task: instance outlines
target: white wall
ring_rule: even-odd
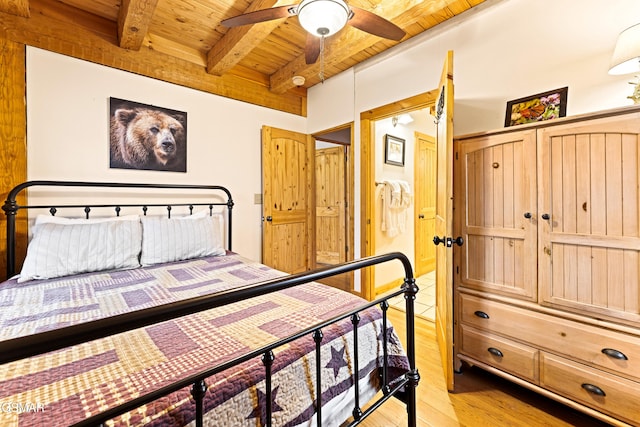
[[[625,28],[640,22],[640,0],[617,0],[606,2],[602,0],[489,0],[481,5],[395,47],[309,90],[308,114],[309,118],[308,131],[313,132],[357,120],[361,112],[434,89],[438,84],[446,51],[454,50],[454,135],[460,135],[503,127],[507,101],[561,87],[568,86],[567,116],[628,105],[632,102],[626,98],[634,88],[627,83],[635,76],[610,76],[607,72],[617,35]],[[356,177],[359,173],[360,128],[355,126]],[[360,211],[360,191],[356,185],[356,212]],[[356,242],[359,242],[360,218],[356,217]],[[353,110],[335,109],[336,105],[353,105]],[[361,246],[356,243],[356,256]]]
[[[60,55],[35,48],[27,48],[27,179],[51,179],[154,183],[215,184],[227,186],[235,199],[233,250],[255,260],[261,260],[261,205],[254,205],[254,194],[261,193],[261,126],[265,125],[306,132],[306,118],[224,98]],[[187,132],[187,173],[113,169],[109,169],[109,96],[187,112],[188,127]]]
[[[569,86],[567,116],[632,104],[626,97],[633,89],[627,82],[634,76],[610,76],[607,72],[617,35],[624,29],[640,21],[640,3],[636,0],[617,0],[606,2],[599,0],[489,0],[481,5],[355,67],[355,76],[338,76],[340,84],[332,82],[333,78],[309,90],[309,130],[313,132],[353,120],[360,112],[433,89],[437,87],[446,50],[454,50],[455,119],[454,132],[459,135],[503,127],[506,101],[565,86]],[[330,105],[355,105],[352,112],[339,111],[345,115],[337,118],[333,110],[334,122],[328,123],[322,112]],[[344,85],[352,80],[350,89]]]

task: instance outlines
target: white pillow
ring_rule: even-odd
[[[163,217],[141,217],[143,233],[141,257],[140,261],[143,266],[207,256],[224,255],[225,251],[223,243],[224,227],[222,213],[216,213],[210,215],[206,210],[189,216],[169,218]]]
[[[34,279],[46,279],[87,272],[117,269],[126,269],[139,267],[142,231],[139,217],[134,215],[127,218],[123,217],[112,219],[101,218],[95,220],[58,218],[53,221],[41,220],[33,229],[33,237],[28,246],[27,253],[18,282],[22,282]]]

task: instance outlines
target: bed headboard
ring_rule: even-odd
[[[223,186],[209,185],[124,183],[61,181],[29,181],[19,184],[10,191],[2,208],[6,215],[6,241],[7,279],[16,274],[16,217],[19,211],[24,210],[46,209],[52,216],[62,210],[75,210],[74,215],[81,211],[86,218],[91,216],[92,211],[99,208],[101,213],[107,210],[113,209],[112,215],[119,216],[122,209],[141,208],[141,215],[146,215],[149,208],[160,207],[166,208],[166,214],[170,218],[172,209],[178,207],[187,208],[191,213],[196,206],[207,206],[211,212],[215,206],[226,206],[226,217],[227,249],[232,251],[232,212],[234,203],[229,190]],[[116,203],[108,202],[104,204],[100,203],[56,203],[19,205],[17,201],[23,190],[52,188],[67,187],[71,193],[84,190],[111,189],[139,189],[144,196],[160,196],[168,198],[179,195],[167,190],[176,190],[188,192],[195,198],[208,201],[174,203],[170,202],[155,203],[139,202]],[[118,197],[112,193],[109,193],[110,197]],[[69,191],[64,194],[69,195]]]

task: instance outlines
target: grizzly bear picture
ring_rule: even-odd
[[[131,103],[128,105],[122,104],[117,108],[113,107],[113,97],[110,130],[110,168],[119,168],[186,172],[186,130],[181,120],[182,116],[169,114],[158,109],[135,106],[140,104]]]

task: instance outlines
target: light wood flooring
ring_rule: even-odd
[[[463,426],[468,427],[521,427],[551,426],[556,427],[570,426],[591,427],[602,427],[607,425],[568,407],[477,368],[465,368],[462,373],[456,376],[456,393],[447,393],[435,336],[434,324],[424,319],[416,317],[417,357],[416,361],[420,376],[417,392],[417,406],[418,426],[449,427]],[[403,405],[394,399],[390,399],[360,425],[370,427],[383,427],[406,426],[406,411]],[[406,333],[404,327],[404,313],[392,307],[389,311],[389,318],[403,341]]]

